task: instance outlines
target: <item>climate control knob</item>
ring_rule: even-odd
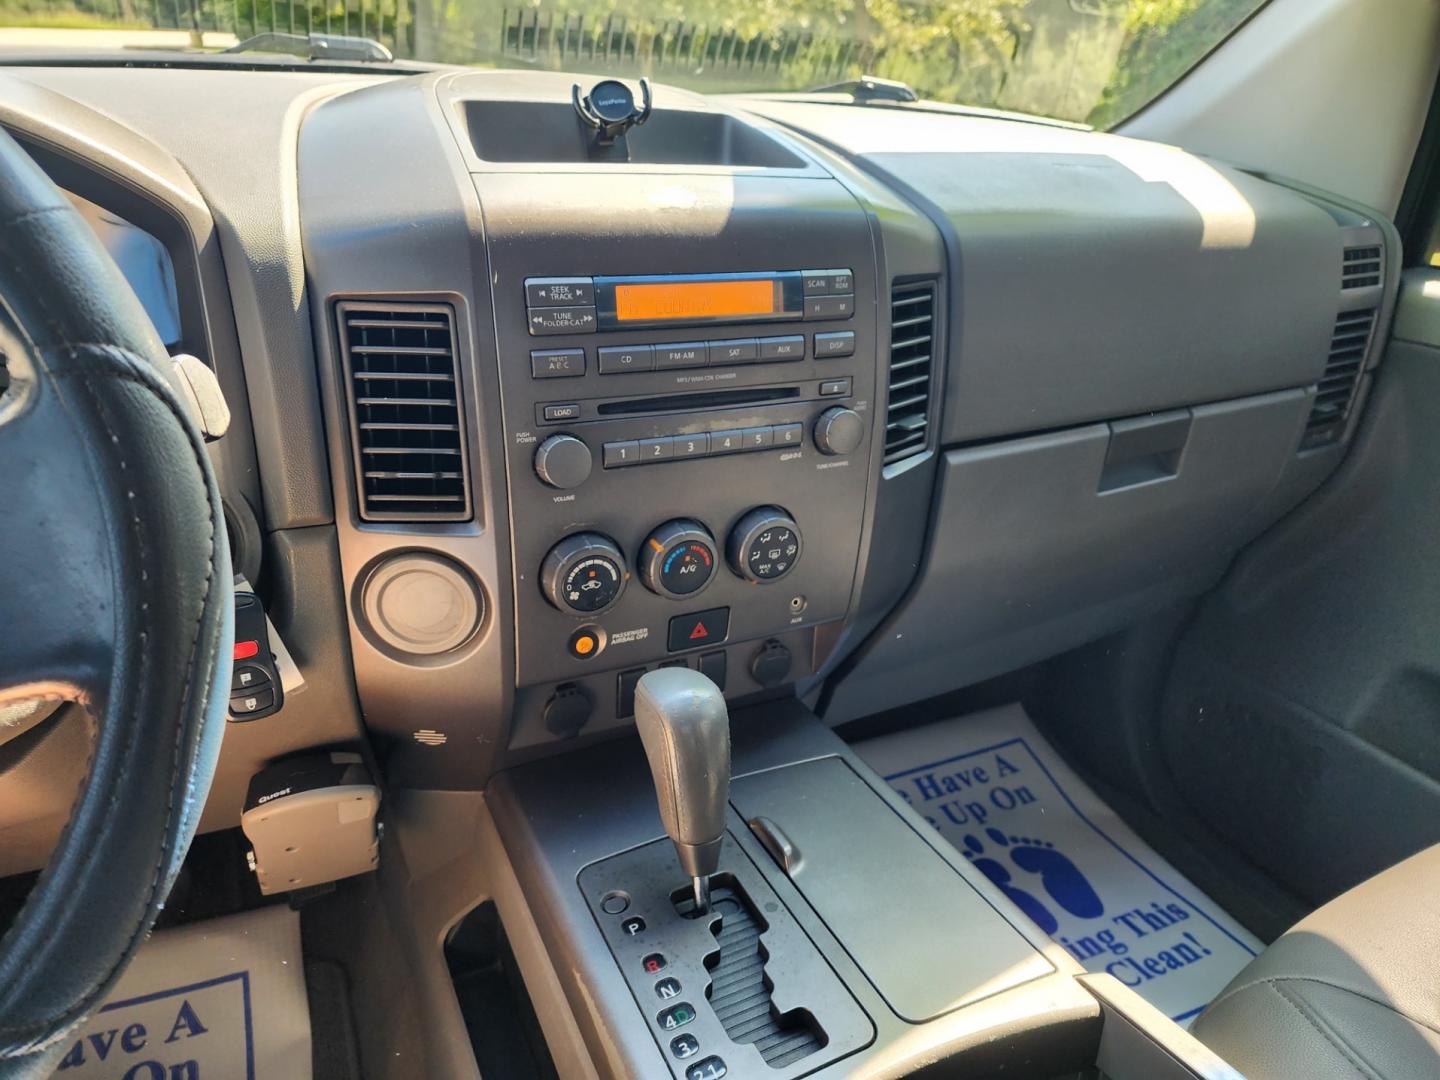
[[[688,519],[677,519],[657,527],[644,542],[638,561],[638,570],[641,581],[653,592],[672,599],[685,599],[702,591],[712,579],[716,562],[716,546],[713,537],[701,523]]]
[[[829,455],[843,455],[851,453],[859,447],[865,435],[865,425],[860,415],[851,409],[837,406],[827,410],[816,420],[813,435],[816,446],[822,453]]]
[[[592,453],[586,444],[577,437],[567,434],[555,434],[544,440],[536,451],[534,465],[536,474],[545,484],[558,489],[566,490],[578,487],[589,478],[593,463]]]
[[[625,557],[615,543],[600,533],[576,533],[561,541],[548,553],[541,567],[541,586],[546,596],[555,607],[570,614],[590,616],[607,610],[617,602],[626,585]]]
[[[799,527],[786,511],[773,505],[750,510],[736,523],[727,541],[727,558],[734,572],[751,582],[763,584],[778,580],[792,571],[803,551]]]

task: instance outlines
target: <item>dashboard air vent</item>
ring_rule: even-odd
[[[1342,268],[1342,289],[1350,289],[1375,286],[1380,285],[1382,280],[1382,249],[1378,246],[1361,246],[1344,249]]]
[[[890,351],[884,458],[887,465],[922,452],[927,447],[934,346],[936,287],[933,283],[897,286],[892,289]]]
[[[339,304],[340,335],[349,396],[361,518],[368,520],[440,521],[463,520],[470,518],[464,427],[459,401],[453,315],[449,307],[420,304]]]
[[[1342,436],[1351,410],[1377,313],[1372,309],[1340,313],[1336,322],[1325,371],[1317,387],[1317,392],[1307,423],[1302,449],[1334,442]]]

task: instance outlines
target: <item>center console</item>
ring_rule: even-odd
[[[817,628],[841,623],[851,610],[872,468],[877,394],[877,277],[869,218],[855,197],[834,179],[737,176],[701,183],[698,203],[676,208],[673,177],[641,175],[587,177],[588,198],[559,217],[549,211],[575,187],[573,176],[477,177],[486,221],[501,376],[514,561],[517,715],[510,746],[520,749],[631,721],[637,679],[662,664],[699,668],[735,700],[812,675],[823,653]]]

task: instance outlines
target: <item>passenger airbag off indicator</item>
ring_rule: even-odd
[[[730,608],[722,607],[674,617],[670,620],[668,635],[668,650],[674,652],[713,646],[724,642],[728,635],[729,616]]]
[[[587,626],[575,630],[570,636],[567,642],[567,649],[574,658],[582,660],[592,659],[602,652],[606,643],[606,635],[600,627]]]

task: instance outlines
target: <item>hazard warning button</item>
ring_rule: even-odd
[[[668,648],[673,652],[717,645],[724,642],[728,634],[729,607],[722,607],[674,617],[669,621]]]

